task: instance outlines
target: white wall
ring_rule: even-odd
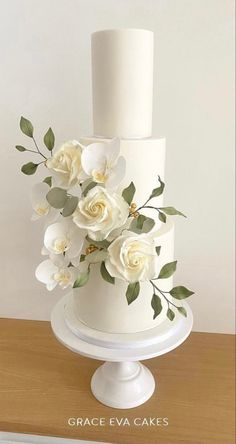
[[[167,183],[166,201],[188,213],[189,220],[177,220],[176,241],[176,256],[179,260],[178,280],[197,291],[191,302],[195,317],[195,330],[219,332],[233,332],[233,243],[234,220],[233,201],[233,95],[233,62],[234,0],[6,0],[0,0],[0,60],[1,64],[0,103],[1,170],[0,179],[1,201],[0,231],[1,253],[0,279],[1,285],[0,316],[7,317],[48,319],[51,309],[60,296],[61,292],[49,293],[34,279],[34,270],[41,258],[42,227],[30,222],[31,210],[28,196],[30,188],[36,178],[23,176],[19,171],[20,167],[29,157],[14,150],[14,145],[28,142],[18,129],[19,115],[25,115],[35,123],[38,140],[51,124],[59,142],[91,132],[90,37],[91,32],[105,28],[128,27],[140,27],[154,30],[156,44],[155,67],[154,134],[166,136],[168,149],[166,179]]]

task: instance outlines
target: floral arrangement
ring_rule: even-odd
[[[163,193],[165,185],[158,176],[158,187],[152,190],[145,203],[139,206],[133,201],[136,189],[133,182],[126,188],[119,192],[119,186],[125,175],[126,165],[125,158],[120,155],[120,141],[116,138],[107,143],[98,142],[85,146],[75,140],[65,142],[54,154],[55,136],[50,127],[43,138],[46,149],[51,153],[47,157],[39,148],[34,136],[33,123],[21,116],[20,125],[21,131],[33,141],[34,148],[28,149],[20,145],[15,146],[18,151],[33,153],[41,159],[38,163],[30,162],[23,165],[21,171],[28,176],[34,174],[40,165],[46,167],[48,175],[43,181],[34,185],[31,196],[33,211],[32,220],[43,219],[45,223],[44,244],[41,254],[47,257],[36,269],[36,278],[45,285],[49,291],[54,289],[57,285],[63,289],[70,287],[76,288],[84,286],[89,281],[91,267],[99,262],[101,278],[113,285],[118,278],[127,281],[126,299],[129,305],[139,296],[141,281],[150,281],[150,289],[153,294],[151,302],[154,319],[162,312],[162,297],[168,303],[167,316],[172,322],[176,309],[184,316],[188,315],[183,305],[175,304],[172,299],[180,301],[194,294],[184,286],[176,286],[168,291],[163,291],[159,282],[172,276],[176,269],[177,261],[165,264],[157,276],[156,272],[161,246],[155,246],[153,230],[156,222],[142,213],[149,208],[156,210],[160,221],[165,224],[168,216],[177,215],[187,217],[172,206],[158,208],[152,204],[152,200]]]

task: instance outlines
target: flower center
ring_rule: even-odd
[[[65,285],[67,285],[70,281],[71,277],[71,273],[67,269],[63,269],[61,270],[60,270],[54,274],[54,280],[60,284]]]
[[[66,237],[62,237],[64,238],[59,238],[55,239],[53,247],[54,251],[59,254],[63,253],[69,249],[71,245],[71,240]]]
[[[40,205],[36,206],[34,210],[35,210],[36,214],[40,216],[44,216],[48,214],[49,210],[49,206],[48,205],[38,204]]]
[[[105,173],[107,172],[96,171],[98,170],[93,170],[92,172],[92,176],[94,180],[95,181],[99,183],[105,183],[108,178],[108,174]]]

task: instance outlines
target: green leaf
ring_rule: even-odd
[[[185,308],[183,307],[177,307],[179,313],[180,313],[185,317],[187,317],[187,312]]]
[[[164,265],[161,269],[157,279],[163,279],[171,277],[174,273],[176,271],[177,261],[173,261],[173,262],[168,263]]]
[[[138,297],[140,290],[140,286],[139,282],[135,282],[137,283],[130,283],[127,288],[126,295],[127,300],[128,304],[130,304]]]
[[[89,270],[85,272],[80,274],[79,276],[74,283],[73,288],[78,288],[84,286],[88,282],[89,278]]]
[[[169,308],[168,308],[167,312],[167,316],[170,321],[173,321],[175,317],[175,315],[174,311]]]
[[[147,220],[147,217],[141,214],[138,216],[139,217],[133,220],[137,223],[136,224],[138,229],[141,230],[142,230],[144,222]]]
[[[62,214],[63,217],[67,217],[73,214],[76,209],[78,205],[78,197],[74,196],[68,196],[65,205],[63,209]]]
[[[129,186],[123,190],[122,195],[125,201],[130,205],[133,199],[136,189],[133,182],[131,182]]]
[[[186,288],[187,287],[181,286],[177,286],[173,288],[172,288],[170,292],[168,293],[172,294],[170,295],[176,299],[180,300],[185,299],[194,294],[195,293],[191,291]]]
[[[53,186],[52,185],[52,176],[49,176],[47,177],[42,181],[50,186],[49,187]]]
[[[142,233],[146,233],[150,232],[155,225],[155,221],[151,218],[146,218],[146,219],[143,225],[142,232]]]
[[[156,253],[159,257],[160,254],[161,248],[161,246],[157,246],[156,248],[155,246]]]
[[[46,196],[47,200],[52,207],[58,209],[60,209],[64,207],[66,203],[67,199],[67,194],[66,190],[63,189],[58,187],[54,187],[48,192]]]
[[[163,183],[160,177],[161,176],[158,176],[158,180],[160,184],[160,186],[152,190],[152,192],[149,199],[150,200],[155,197],[157,197],[161,195],[163,193],[165,186],[164,181]]]
[[[44,137],[44,143],[46,147],[47,147],[49,151],[52,151],[54,147],[55,141],[55,137],[53,132],[51,128],[49,128]]]
[[[84,262],[86,258],[86,255],[85,254],[81,254],[80,258],[80,262]]]
[[[21,169],[22,172],[27,175],[33,175],[36,171],[38,166],[39,165],[32,162],[30,162],[28,163],[23,165]]]
[[[110,242],[105,239],[101,241],[96,241],[92,239],[88,236],[86,236],[86,240],[91,244],[97,246],[95,247],[107,249],[109,246],[111,242]]]
[[[151,302],[151,305],[154,311],[153,319],[155,319],[161,312],[163,307],[162,306],[161,299],[158,295],[154,294],[153,295]]]
[[[115,278],[112,276],[110,274],[106,268],[104,260],[101,264],[100,271],[102,276],[105,281],[111,284],[114,284],[115,282]]]
[[[162,210],[165,214],[170,215],[180,215],[186,218],[187,216],[185,215],[181,212],[177,210],[173,207],[162,207],[158,209]]]
[[[90,183],[90,179],[88,185],[86,185],[83,191],[83,196],[86,196],[89,191],[97,185],[97,183],[93,181],[91,182]]]
[[[20,145],[16,145],[15,147],[18,151],[22,152],[26,151],[26,147],[25,149],[24,147]]]
[[[22,116],[20,120],[20,128],[23,133],[29,137],[33,138],[33,126],[31,122]]]
[[[153,227],[155,225],[155,221],[151,218],[149,218],[143,215],[139,215],[138,218],[134,219],[133,220],[131,224],[129,229],[134,232],[138,234],[144,233],[148,233]]]
[[[164,223],[166,223],[166,215],[163,213],[159,211],[158,216],[159,220]]]

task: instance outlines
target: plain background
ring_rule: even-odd
[[[22,114],[33,121],[40,145],[44,134],[50,125],[56,134],[57,144],[69,139],[92,133],[90,61],[90,34],[99,29],[125,27],[146,28],[155,31],[154,122],[154,135],[167,137],[166,188],[165,203],[174,205],[189,215],[187,220],[176,220],[176,257],[180,261],[175,283],[184,283],[197,293],[191,300],[195,321],[194,330],[201,331],[232,333],[234,328],[234,211],[233,203],[234,175],[234,0],[0,0],[0,40],[1,81],[0,86],[0,128],[1,146],[0,179],[1,201],[0,234],[1,255],[0,272],[1,293],[0,302],[0,316],[22,318],[49,319],[51,309],[62,294],[60,290],[50,293],[34,278],[34,270],[41,259],[42,225],[30,221],[32,211],[29,200],[30,188],[37,178],[23,176],[19,171],[22,164],[30,160],[28,155],[13,150],[16,144],[31,146],[31,140],[20,134],[19,119]]]

